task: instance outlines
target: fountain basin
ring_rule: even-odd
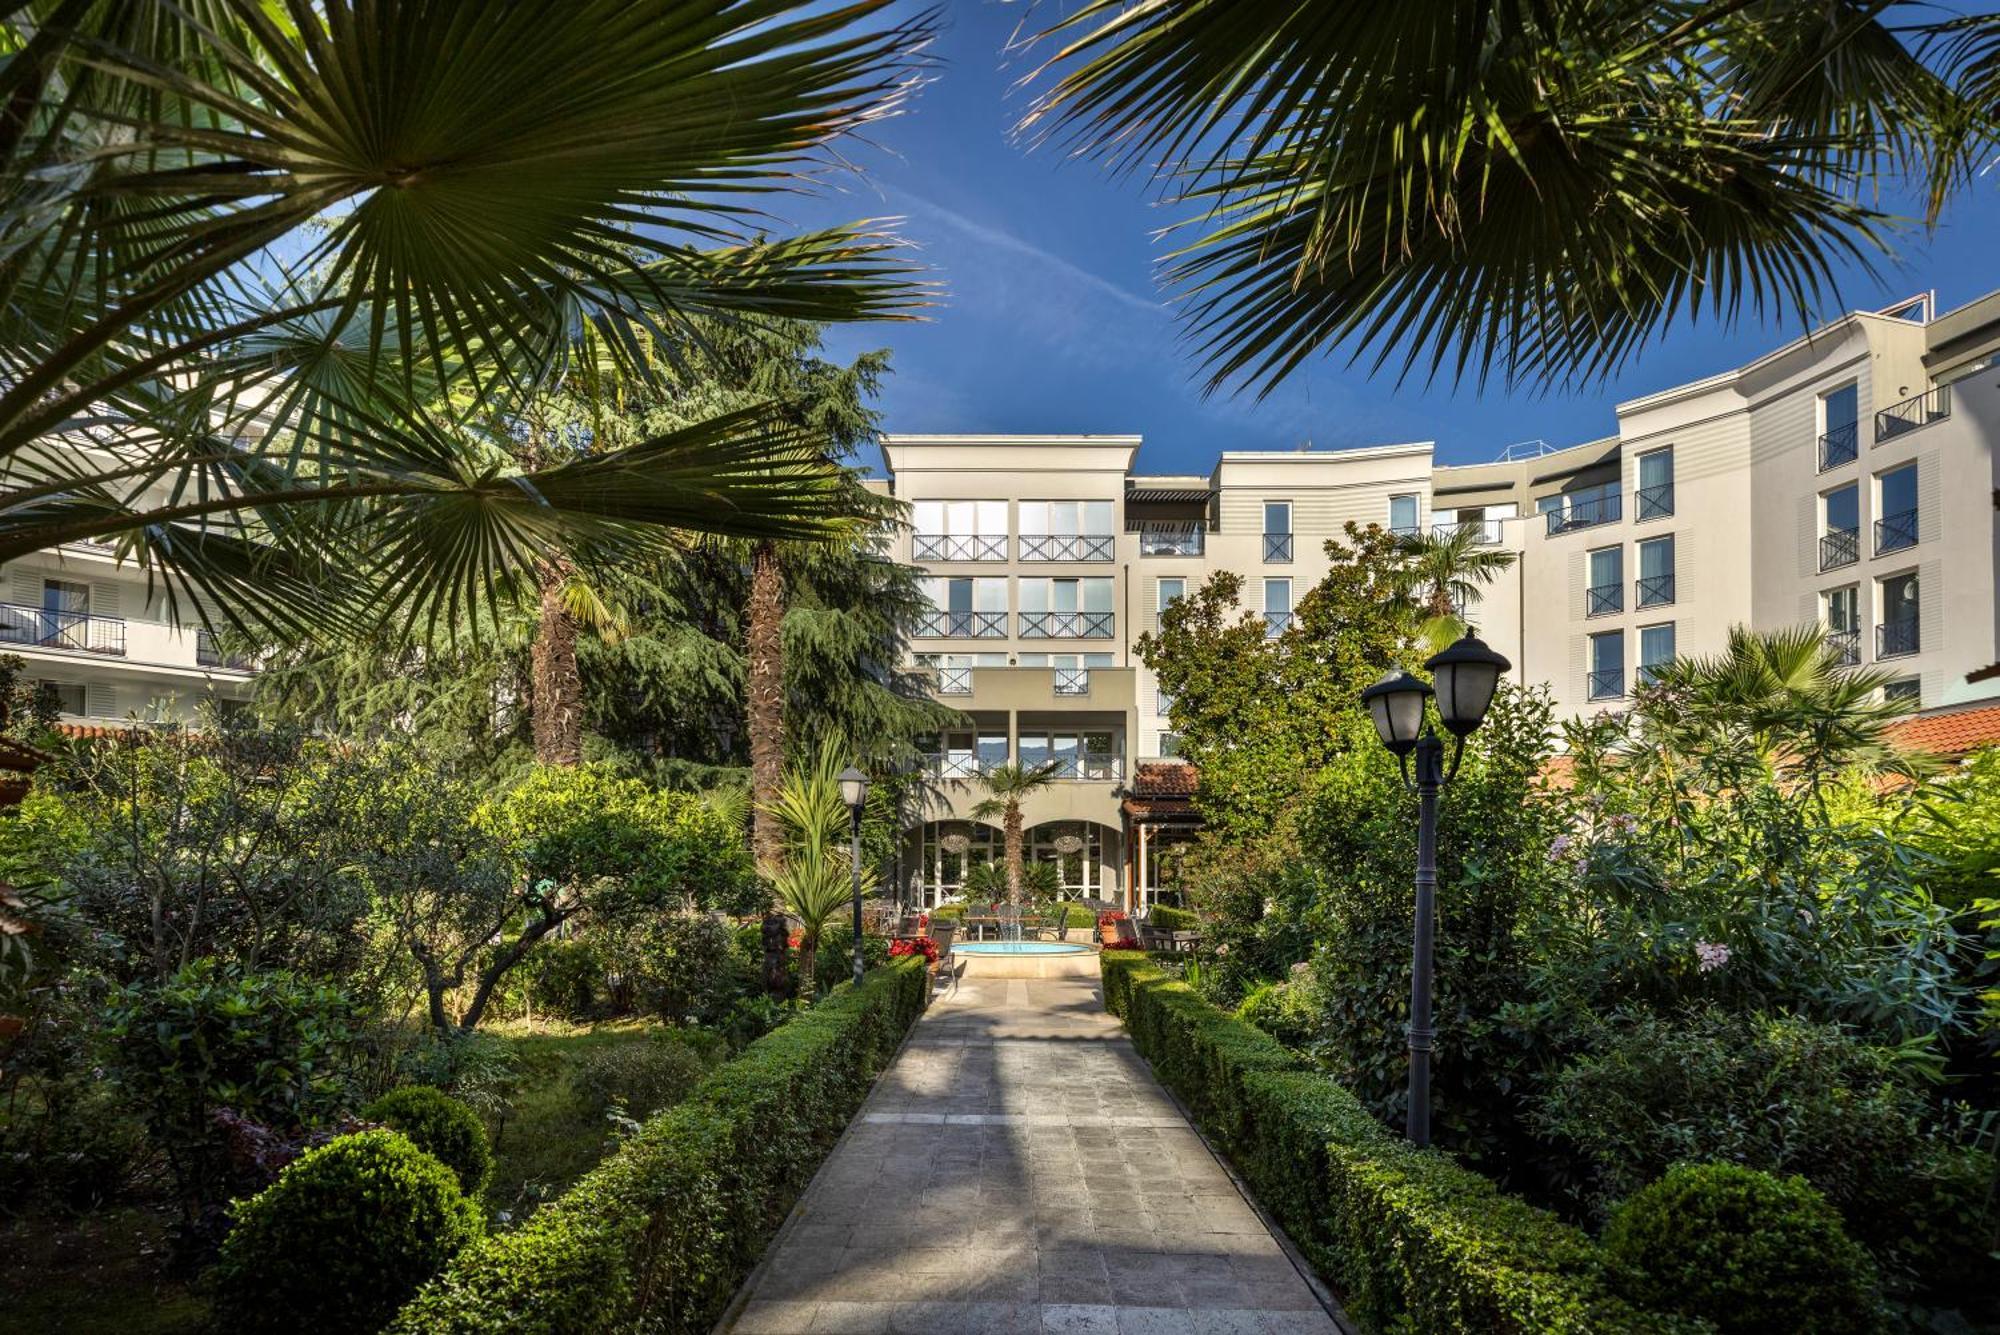
[[[980,942],[954,943],[953,956],[961,962],[965,979],[1030,979],[1081,976],[1094,977],[1100,972],[1094,949],[1088,945],[1058,942],[1006,941]]]
[[[1063,955],[1089,953],[1090,948],[1084,945],[1056,942],[1003,941],[999,942],[971,942],[955,944],[953,948],[955,953],[969,955]]]

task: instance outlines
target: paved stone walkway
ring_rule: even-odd
[[[730,1330],[737,1335],[792,1335],[802,1332],[1043,1335],[1329,1335],[1337,1330],[1271,1235],[1102,1008],[1094,979],[1011,980],[967,977],[954,995],[938,999],[872,1093],[858,1121],[823,1167],[756,1277]]]

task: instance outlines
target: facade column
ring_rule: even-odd
[[[1148,886],[1147,858],[1149,839],[1149,825],[1142,821],[1136,824],[1138,835],[1137,866],[1137,875],[1135,879],[1136,903],[1128,902],[1128,912],[1135,913],[1145,905]]]

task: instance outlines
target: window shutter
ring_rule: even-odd
[[[7,587],[9,600],[21,606],[40,609],[43,599],[44,577],[41,571],[26,567],[16,567],[10,574]]]
[[[107,683],[91,682],[86,685],[85,713],[89,717],[103,719],[115,719],[120,717],[118,706],[118,693],[115,687]]]
[[[123,615],[120,583],[109,580],[90,580],[91,596],[90,615],[120,619]]]

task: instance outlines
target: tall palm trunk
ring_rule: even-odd
[[[1006,861],[1009,905],[1017,910],[1021,901],[1021,887],[1023,867],[1023,824],[1020,803],[1010,800],[1006,806],[1003,822],[1004,842],[1004,854]]]
[[[752,828],[752,855],[761,873],[768,877],[776,871],[783,859],[783,830],[769,809],[784,778],[784,703],[782,629],[785,589],[775,544],[765,540],[754,549],[746,617],[747,663],[746,721],[751,762]],[[783,920],[774,908],[767,912],[763,934],[764,950],[763,971],[766,990],[776,997],[786,988]]]
[[[582,686],[577,661],[577,624],[565,601],[564,589],[571,572],[570,563],[556,552],[540,564],[539,620],[531,652],[532,723],[535,757],[540,765],[577,766],[582,760]]]

